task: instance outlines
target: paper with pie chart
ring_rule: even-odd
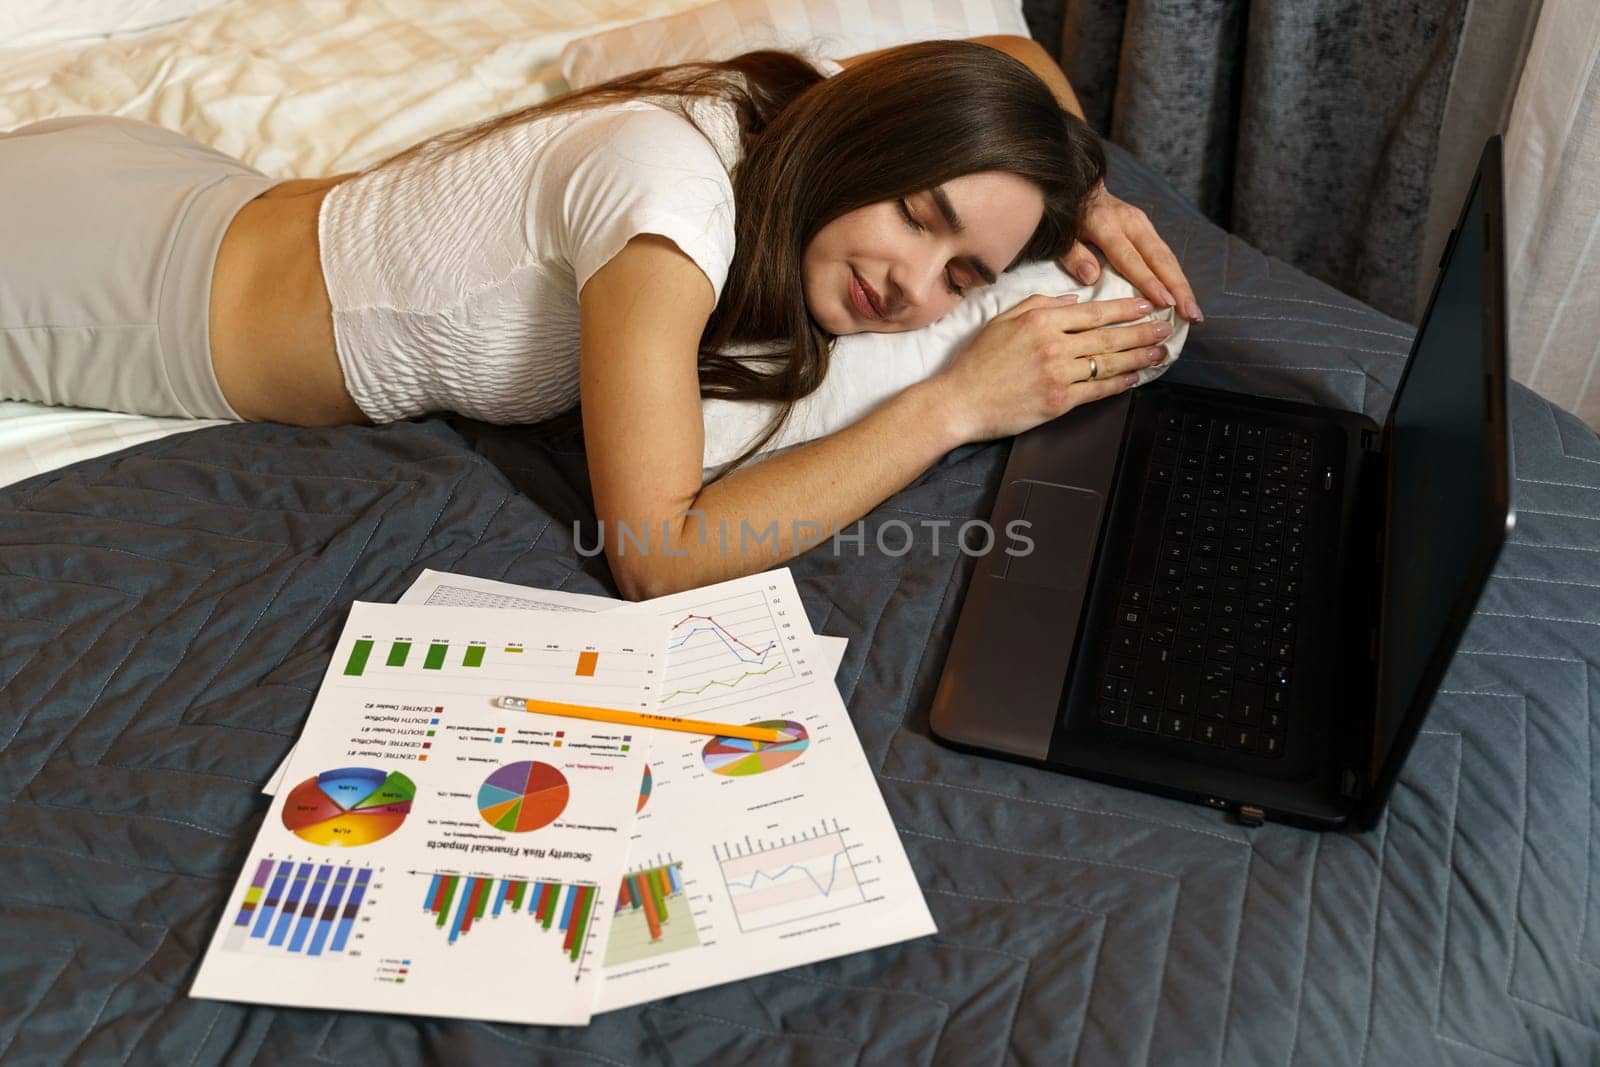
[[[258,1003],[550,1024],[587,1023],[603,979],[604,948],[642,794],[648,743],[634,728],[508,711],[495,706],[494,697],[519,691],[570,703],[653,710],[664,660],[663,624],[647,616],[354,603],[303,728],[193,985],[194,996]]]
[[[769,720],[751,724],[779,731],[785,738],[780,741],[756,741],[740,738],[713,736],[701,749],[702,763],[713,773],[729,777],[741,777],[761,774],[781,768],[801,756],[809,746],[809,736],[803,724],[790,720]]]
[[[636,604],[617,601],[603,615],[638,614],[656,618],[668,633],[657,711],[685,718],[771,726],[784,734],[783,741],[765,742],[654,731],[651,738],[648,785],[641,785],[626,874],[612,903],[618,946],[607,948],[598,1012],[934,933],[935,927],[834,680],[845,641],[814,635],[788,568],[782,568]],[[560,593],[471,577],[425,572],[401,600],[405,604],[498,603],[569,614],[596,610],[592,598],[564,603]]]
[[[478,792],[476,802],[483,821],[494,828],[510,833],[527,833],[551,824],[565,811],[571,791],[567,778],[552,764],[535,761],[519,761],[498,768],[487,777]]]
[[[352,848],[367,845],[387,837],[400,828],[411,808],[416,786],[405,774],[360,766],[323,771],[299,783],[287,797],[281,815],[284,827],[303,840],[317,845]]]

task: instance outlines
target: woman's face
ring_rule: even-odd
[[[963,176],[904,197],[904,206],[920,230],[903,216],[899,199],[870,204],[833,219],[818,232],[803,253],[802,272],[807,310],[822,329],[836,336],[864,332],[902,332],[921,328],[943,317],[974,289],[986,285],[1018,255],[1041,222],[1044,196],[1036,185],[1010,172],[988,171]],[[868,288],[867,298],[882,316],[859,306],[858,281]],[[940,208],[940,193],[960,227],[959,233]]]

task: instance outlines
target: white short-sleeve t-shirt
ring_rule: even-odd
[[[445,410],[497,423],[536,422],[571,408],[579,400],[579,290],[636,233],[666,235],[703,270],[720,300],[734,252],[734,204],[730,173],[739,158],[738,128],[730,105],[697,98],[691,111],[711,139],[677,113],[648,100],[633,100],[518,123],[441,158],[419,157],[348,180],[329,191],[319,213],[320,256],[332,308],[336,349],[347,387],[359,408],[377,423]],[[824,59],[817,66],[827,76],[843,68]]]

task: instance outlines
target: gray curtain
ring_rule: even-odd
[[[1033,36],[1055,49],[1092,125],[1158,171],[1208,216],[1253,245],[1402,320],[1419,320],[1438,257],[1485,138],[1504,126],[1540,3],[1534,0],[1023,0]]]

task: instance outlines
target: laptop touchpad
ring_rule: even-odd
[[[1007,581],[1060,590],[1081,590],[1086,586],[1100,528],[1103,495],[1093,490],[1039,481],[1021,480],[1007,487],[1027,488],[1028,494],[1021,517],[1028,525],[995,531],[999,559],[1010,561],[994,572]],[[1006,557],[1004,548],[1020,553],[1028,546],[1024,538],[1032,539],[1031,551]]]

